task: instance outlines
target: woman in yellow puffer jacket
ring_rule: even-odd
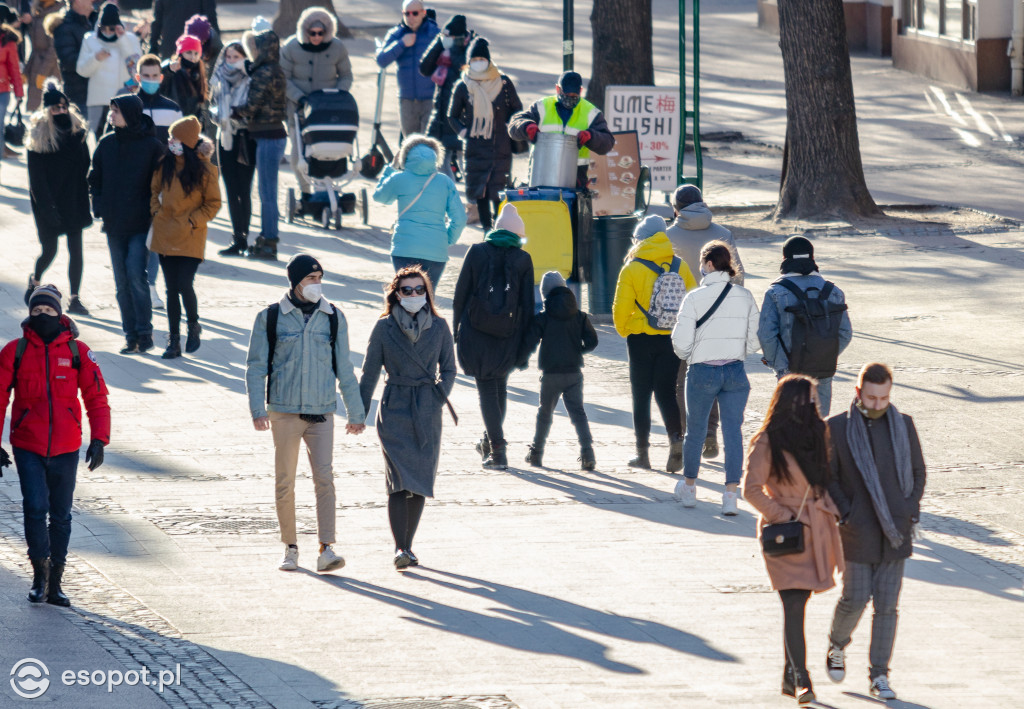
[[[670,452],[666,468],[669,473],[682,470],[682,419],[676,396],[676,384],[680,363],[671,343],[671,328],[663,330],[652,327],[645,312],[649,307],[657,275],[649,263],[663,270],[669,268],[679,273],[688,292],[698,284],[685,262],[675,259],[672,244],[665,232],[668,225],[662,217],[653,215],[643,220],[634,231],[634,245],[627,255],[617,281],[612,310],[614,324],[618,333],[627,339],[630,381],[633,401],[633,420],[637,454],[628,464],[634,467],[651,468],[648,453],[651,422],[651,394],[655,398],[669,436]]]

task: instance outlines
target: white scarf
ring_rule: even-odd
[[[248,99],[249,83],[249,78],[244,70],[235,69],[223,61],[217,68],[214,74],[214,80],[217,84],[216,103],[220,143],[226,151],[231,151],[233,147],[233,140],[237,127],[232,123],[231,114],[234,107],[245,105]]]
[[[493,103],[502,89],[503,82],[500,72],[492,61],[484,72],[477,73],[467,68],[462,76],[469,92],[470,103],[473,108],[473,123],[468,133],[469,137],[491,139],[493,131]]]

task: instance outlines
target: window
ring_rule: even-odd
[[[905,28],[960,40],[973,41],[975,37],[977,0],[902,0],[902,14]]]

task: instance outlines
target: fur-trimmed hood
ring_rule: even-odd
[[[0,37],[19,44],[22,40],[22,34],[11,25],[5,23],[0,25]]]
[[[46,16],[43,22],[44,29],[47,35],[52,38],[57,28],[61,26],[65,19],[65,12],[55,12]]]
[[[440,142],[433,138],[418,134],[414,134],[405,139],[395,160],[396,168],[404,170],[409,162],[409,156],[411,151],[418,146],[425,146],[434,152],[436,169],[440,170],[443,164],[444,149]]]
[[[300,43],[309,43],[308,32],[312,25],[317,22],[321,23],[325,29],[325,35],[323,40],[323,44],[328,44],[337,36],[337,24],[333,15],[320,7],[315,6],[308,8],[302,12],[297,23],[296,33]]]
[[[255,33],[250,30],[244,33],[242,39],[242,45],[251,62],[250,73],[258,66],[271,63],[280,63],[280,40],[277,34],[270,30]]]

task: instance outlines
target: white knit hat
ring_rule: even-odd
[[[271,30],[272,28],[271,22],[261,15],[257,15],[252,21],[251,26],[251,30],[255,33],[260,33],[264,31]]]
[[[524,240],[526,236],[525,231],[525,225],[515,206],[510,203],[506,203],[502,208],[500,213],[494,223],[494,229],[503,229],[512,232]]]

